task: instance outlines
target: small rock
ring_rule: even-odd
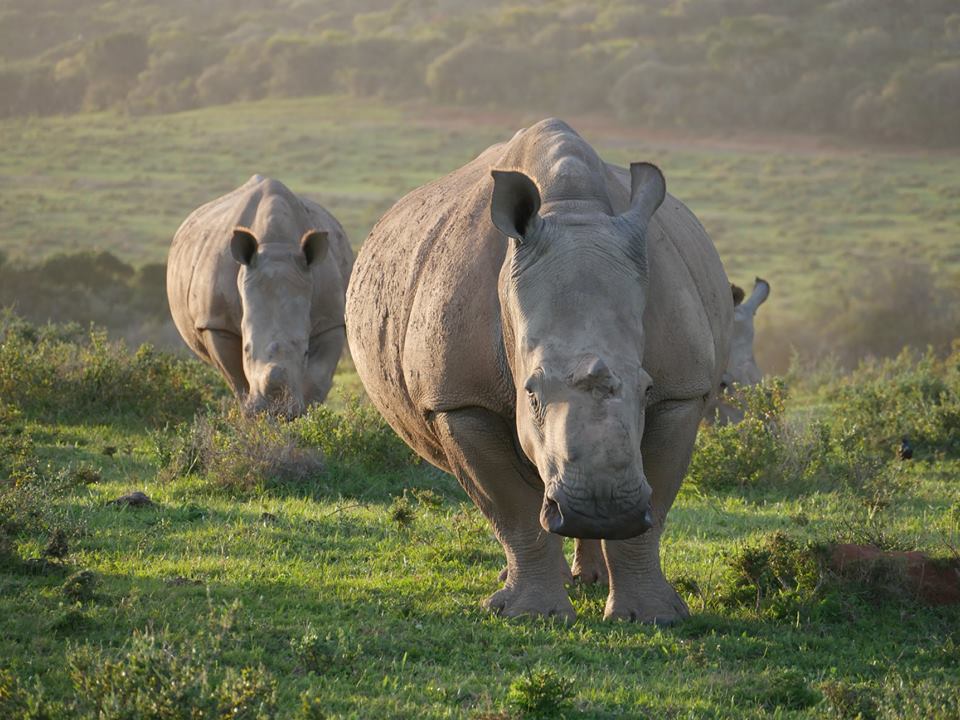
[[[112,501],[107,504],[128,507],[136,507],[134,508],[153,506],[153,502],[146,494],[141,491],[133,491]]]
[[[904,436],[901,441],[898,451],[898,457],[902,460],[909,460],[913,458],[913,449],[909,442],[908,438]]]

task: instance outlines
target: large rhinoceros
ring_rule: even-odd
[[[331,214],[312,201],[298,196],[278,181],[256,175],[239,188],[195,210],[178,229],[172,241],[167,268],[167,293],[174,322],[187,345],[204,361],[218,369],[249,411],[276,409],[291,415],[299,414],[310,403],[323,401],[331,387],[332,377],[345,341],[344,318],[345,293],[354,257],[343,228]]]
[[[507,556],[506,584],[485,602],[488,608],[508,616],[525,614],[575,616],[564,584],[571,578],[561,536],[602,539],[602,553],[577,558],[580,567],[605,560],[611,581],[605,616],[668,623],[687,614],[686,605],[662,575],[658,541],[687,466],[706,401],[717,390],[727,359],[732,310],[730,288],[718,255],[700,223],[684,205],[666,194],[663,177],[656,167],[639,162],[628,171],[603,162],[589,144],[563,122],[551,118],[517,133],[509,142],[493,146],[464,167],[403,197],[376,225],[359,254],[347,299],[347,332],[357,369],[370,397],[394,429],[425,459],[456,477],[491,524]]]

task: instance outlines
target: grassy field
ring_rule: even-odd
[[[698,452],[704,457],[673,509],[663,549],[666,574],[678,585],[695,616],[672,629],[602,622],[605,588],[572,586],[577,623],[501,619],[483,612],[479,603],[497,587],[503,557],[486,524],[451,478],[415,461],[370,409],[348,398],[356,375],[341,373],[331,407],[290,424],[243,420],[217,400],[223,386],[191,361],[134,358],[121,349],[101,346],[75,356],[76,340],[59,344],[8,330],[0,346],[0,391],[6,400],[0,443],[0,717],[177,717],[203,703],[217,707],[214,717],[477,718],[566,717],[570,718],[659,717],[957,717],[960,606],[933,608],[899,585],[896,569],[846,581],[817,569],[801,551],[780,553],[784,535],[798,548],[839,538],[901,549],[923,549],[948,560],[960,544],[956,419],[960,400],[960,357],[926,366],[903,361],[896,369],[844,381],[787,404],[787,419],[746,423],[732,435],[707,434]],[[917,458],[909,464],[893,459],[889,438],[920,419],[916,431]],[[811,435],[770,434],[773,426],[808,416],[816,400],[823,422]],[[110,502],[133,490],[144,490],[155,504],[144,508],[117,507]],[[854,387],[864,405],[839,407],[844,387]],[[543,687],[565,700],[554,713],[544,706]],[[293,464],[250,465],[251,459],[295,457]],[[282,455],[294,437],[308,455]],[[45,702],[47,716],[23,709]]]
[[[169,240],[183,218],[198,205],[240,184],[256,172],[276,177],[327,206],[342,222],[357,248],[376,219],[407,191],[465,163],[482,149],[540,118],[521,115],[475,113],[419,106],[391,107],[372,101],[330,97],[233,105],[171,115],[137,117],[110,114],[0,121],[0,249],[15,260],[35,260],[55,252],[102,247],[135,264],[164,261]],[[782,334],[760,353],[781,370],[785,368],[785,344],[811,342],[815,327],[850,305],[850,297],[884,276],[890,293],[902,293],[909,304],[915,289],[898,287],[905,266],[919,263],[930,270],[916,282],[956,288],[960,274],[960,165],[954,152],[894,152],[815,144],[809,139],[696,138],[630,128],[588,118],[569,118],[606,159],[621,163],[642,159],[657,162],[665,171],[669,189],[692,208],[715,240],[731,280],[748,287],[757,274],[772,281],[773,297],[758,319],[761,339],[779,328]],[[806,338],[783,329],[801,320],[807,321]]]

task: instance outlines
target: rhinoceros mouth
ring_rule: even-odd
[[[649,504],[641,501],[639,491],[628,498],[601,501],[570,500],[561,485],[553,485],[545,491],[540,516],[541,525],[546,531],[565,536],[586,539],[626,539],[640,535],[652,527],[654,523]]]

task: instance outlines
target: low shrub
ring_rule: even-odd
[[[162,477],[168,479],[194,474],[204,476],[213,484],[227,490],[244,493],[262,490],[267,487],[305,487],[323,475],[325,466],[321,453],[306,443],[291,423],[266,415],[246,416],[233,403],[223,405],[220,412],[208,411],[197,416],[192,423],[182,426],[171,443],[157,442],[159,458],[163,464]]]
[[[518,677],[510,684],[507,695],[507,704],[523,717],[536,718],[561,718],[565,716],[565,712],[571,708],[574,695],[574,684],[572,679],[563,677],[550,668],[534,668]]]
[[[0,717],[22,720],[51,720],[62,717],[61,709],[48,702],[44,696],[42,687],[38,682],[31,688],[25,687],[18,677],[8,670],[0,668]]]
[[[190,416],[224,390],[222,383],[212,370],[200,363],[157,351],[147,344],[131,353],[124,343],[108,341],[105,331],[94,329],[80,336],[75,326],[32,326],[6,310],[0,317],[0,397],[30,417],[51,422],[62,420],[116,422],[118,418],[130,417],[155,425],[161,425]]]
[[[878,704],[877,700],[878,688],[867,683],[857,683],[839,680],[821,682],[820,689],[828,705],[835,715],[844,720],[870,720],[878,717]]]
[[[94,598],[99,579],[96,574],[90,570],[81,570],[74,573],[67,578],[61,587],[62,592],[66,599],[71,602],[82,603],[91,602]]]
[[[352,397],[343,410],[335,410],[325,405],[315,405],[309,408],[305,415],[294,423],[295,431],[303,441],[319,449],[328,460],[381,472],[402,469],[418,462],[417,456],[396,434],[375,408],[357,397]]]
[[[743,544],[728,560],[728,576],[719,598],[724,605],[753,607],[756,612],[764,610],[778,617],[790,616],[802,604],[809,603],[820,589],[825,571],[817,550],[811,546],[802,546],[785,533],[775,532],[759,540]]]
[[[795,669],[766,669],[758,674],[739,679],[733,695],[741,702],[756,704],[770,712],[780,708],[791,710],[799,710],[813,706],[821,701],[821,695],[809,685],[802,673]]]
[[[838,412],[809,420],[792,420],[786,416],[787,393],[782,379],[774,378],[754,387],[739,389],[733,401],[744,410],[744,419],[738,424],[702,426],[698,435],[694,452],[688,471],[688,481],[702,491],[721,491],[756,488],[768,489],[774,487],[797,492],[844,489],[868,498],[876,496],[878,502],[884,502],[900,488],[898,465],[894,464],[892,452],[881,455],[866,442],[859,428],[844,421]]]
[[[134,634],[126,648],[119,652],[112,652],[86,645],[74,648],[67,656],[68,669],[75,693],[73,703],[77,716],[111,720],[148,716],[160,720],[191,720],[198,717],[233,718],[240,720],[259,720],[273,717],[276,707],[276,680],[262,667],[222,668],[218,655],[207,649],[209,645],[201,641],[180,645],[172,642],[162,634],[143,632]]]
[[[832,414],[835,425],[854,431],[870,449],[885,457],[893,457],[903,438],[907,438],[918,456],[942,453],[954,457],[960,456],[960,346],[955,346],[953,353],[941,360],[931,350],[921,356],[907,349],[893,359],[864,361],[854,372],[830,385],[824,391],[825,398],[833,403]]]
[[[352,670],[362,654],[362,649],[356,642],[351,640],[343,628],[323,635],[309,627],[303,635],[291,641],[291,648],[301,667],[304,671],[320,674],[338,674]]]
[[[21,479],[32,477],[37,474],[39,462],[36,456],[32,438],[27,431],[21,412],[15,407],[0,400],[0,485],[6,482],[16,482]]]
[[[753,387],[739,388],[729,401],[744,412],[743,420],[736,424],[704,426],[698,435],[696,448],[688,472],[688,480],[702,490],[719,490],[765,484],[775,477],[784,452],[784,412],[787,396],[783,380],[776,379]]]

